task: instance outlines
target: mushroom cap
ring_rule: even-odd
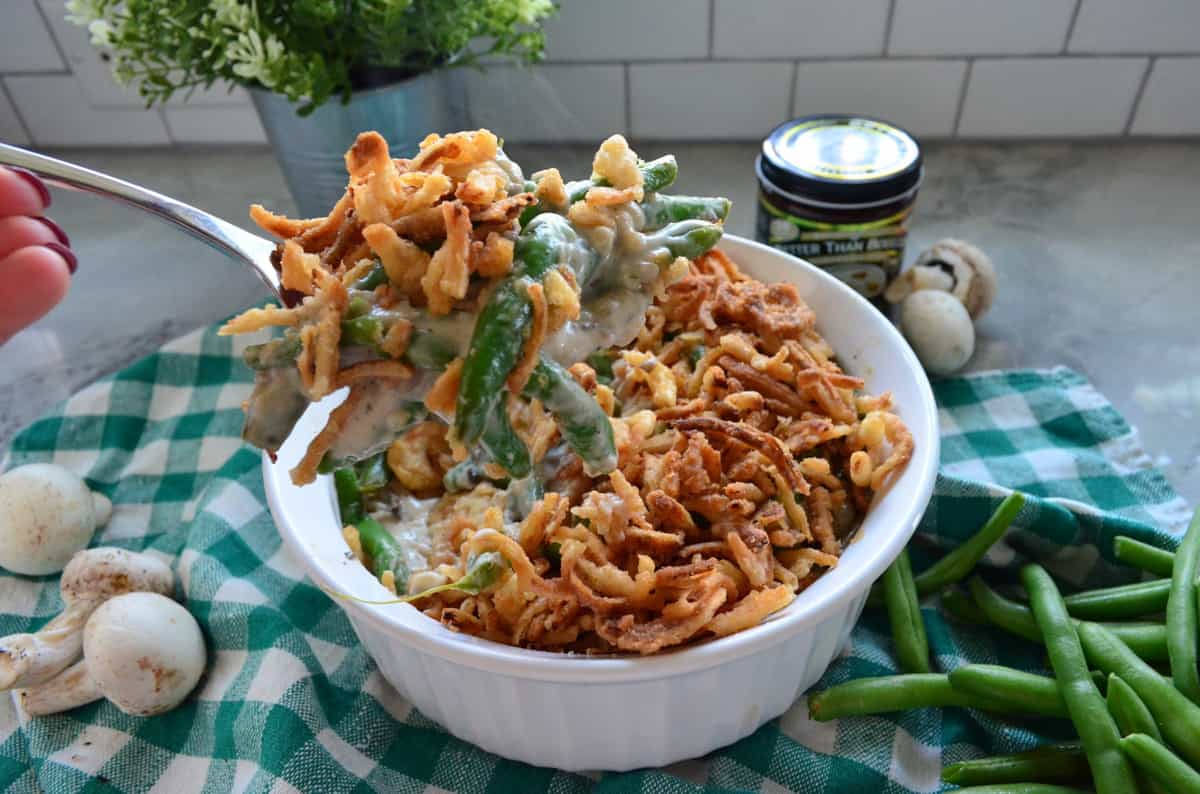
[[[79,476],[59,465],[39,463],[17,467],[0,476],[0,566],[16,573],[30,575],[43,575],[61,571],[74,554],[88,545],[96,526],[95,508],[92,494]]]
[[[953,277],[953,286],[946,289],[961,301],[974,321],[988,311],[994,302],[998,287],[997,277],[993,263],[982,250],[968,242],[953,238],[946,238],[938,241],[919,256],[912,269],[923,268],[949,268]]]
[[[169,595],[174,591],[174,574],[166,562],[148,553],[138,553],[115,547],[101,547],[88,548],[76,553],[63,570],[59,585],[63,600],[69,604],[88,601],[95,602],[126,593],[137,591],[152,592]]]
[[[145,716],[162,713],[176,707],[197,684],[204,670],[206,659],[205,643],[196,620],[183,606],[165,596],[153,593],[135,592],[111,598],[94,611],[84,630],[84,654],[90,674],[107,699],[127,714]]]
[[[974,351],[975,336],[971,318],[962,303],[952,294],[934,290],[925,290],[911,293],[901,305],[900,327],[925,369],[932,374],[941,375],[951,374],[965,365]]]

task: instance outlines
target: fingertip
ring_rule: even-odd
[[[52,197],[45,183],[31,171],[17,166],[8,166],[2,169],[16,178],[7,180],[8,184],[0,185],[0,209],[4,210],[2,214],[7,215],[17,214],[38,215],[52,204]]]
[[[50,242],[44,244],[44,247],[57,254],[63,261],[70,275],[72,275],[77,271],[78,265],[78,260],[74,252],[68,247],[60,242]]]
[[[42,317],[64,298],[70,285],[71,273],[68,258],[52,248],[56,243],[24,247],[0,259],[0,341],[4,340]]]

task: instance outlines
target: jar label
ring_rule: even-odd
[[[759,240],[820,267],[847,283],[868,298],[878,297],[901,269],[911,206],[888,217],[866,223],[840,224],[809,220],[786,213],[773,206],[760,194],[756,234]]]

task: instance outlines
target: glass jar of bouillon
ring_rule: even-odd
[[[908,223],[923,174],[923,162],[918,144],[905,130],[877,119],[845,116],[810,116],[781,124],[764,141],[755,165],[760,189],[756,233],[760,241],[811,262],[850,284],[866,297],[878,301],[888,283],[901,271]]]

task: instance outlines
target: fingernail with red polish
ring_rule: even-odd
[[[66,263],[69,271],[72,275],[76,272],[78,265],[77,257],[71,249],[60,243],[54,242],[44,244],[45,247],[60,255]]]
[[[32,218],[49,228],[61,244],[69,247],[70,243],[69,237],[59,225],[50,218],[43,216],[36,216]]]
[[[9,170],[16,174],[32,186],[33,186],[40,196],[43,208],[50,207],[52,200],[51,195],[48,189],[41,179],[32,172],[20,167],[14,166],[8,166]]]

